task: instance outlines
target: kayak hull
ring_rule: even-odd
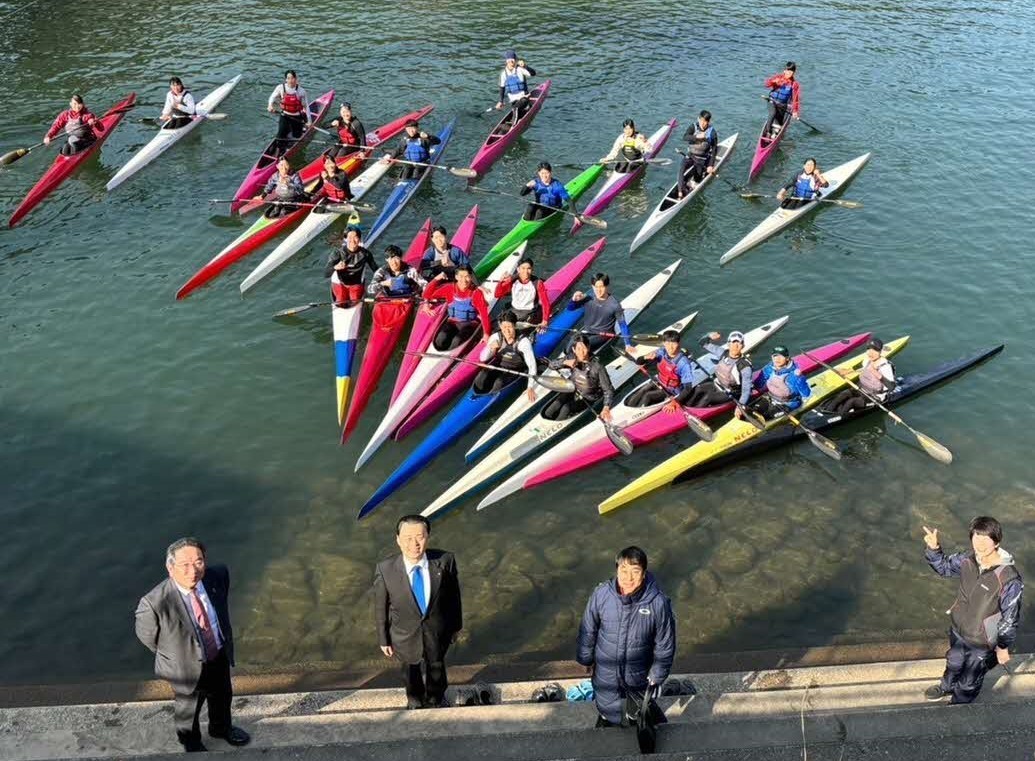
[[[494,127],[471,161],[470,168],[480,175],[484,175],[528,127],[542,106],[548,94],[552,82],[548,79],[531,90],[528,96],[532,103],[516,124],[512,124],[513,111],[509,111]]]
[[[363,309],[361,300],[357,305],[346,307],[331,306],[336,375],[336,389],[338,422],[340,427],[344,419],[347,407],[352,370],[358,336],[362,320]]]
[[[790,110],[788,108],[780,130],[775,137],[770,138],[765,135],[765,122],[757,142],[755,152],[749,169],[748,182],[753,181],[761,172],[766,163],[776,150],[785,135],[789,129],[792,118]]]

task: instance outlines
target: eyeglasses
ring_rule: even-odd
[[[186,571],[192,567],[196,569],[201,570],[205,568],[205,562],[202,558],[192,562],[173,563],[174,567],[182,571]]]

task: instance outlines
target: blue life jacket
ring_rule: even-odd
[[[412,281],[407,276],[406,272],[390,278],[390,283],[387,289],[387,293],[392,296],[400,296],[411,295],[416,292]]]
[[[515,69],[514,73],[507,73],[505,79],[505,89],[508,94],[527,93],[528,89],[526,80],[518,74],[519,69]]]
[[[454,296],[454,300],[449,305],[447,311],[449,319],[458,322],[467,322],[479,319],[479,314],[473,303],[474,290],[472,289],[466,297]]]
[[[789,103],[793,94],[793,83],[786,83],[770,91],[770,98],[775,102],[784,105]]]
[[[430,157],[430,152],[425,146],[419,135],[413,138],[405,136],[406,148],[404,154],[405,160],[423,163],[427,163]]]
[[[537,176],[534,181],[535,183],[533,190],[538,203],[553,208],[561,208],[568,197],[567,192],[564,187],[557,179],[553,179],[549,185],[544,184]]]
[[[797,177],[795,184],[793,194],[796,198],[811,199],[815,196],[817,189],[814,178],[810,175],[806,175],[803,173]]]

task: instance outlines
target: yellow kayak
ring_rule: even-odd
[[[716,431],[714,438],[711,442],[700,441],[647,472],[599,504],[598,511],[603,515],[672,482],[679,475],[763,433],[748,422],[734,418]],[[855,380],[866,356],[864,352],[836,365],[834,370],[827,370],[810,379],[811,394],[793,415],[798,418],[810,409],[817,406],[846,385],[839,371],[850,371],[849,379]],[[884,356],[894,355],[903,348],[909,340],[909,335],[885,344]],[[788,422],[786,415],[766,422],[766,430]]]

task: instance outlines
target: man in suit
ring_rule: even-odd
[[[247,732],[231,724],[232,691],[230,669],[234,662],[232,629],[229,617],[228,596],[230,582],[228,568],[223,565],[206,566],[204,546],[196,539],[189,537],[176,540],[167,548],[166,561],[168,576],[139,601],[136,611],[136,636],[155,656],[155,674],[168,681],[174,693],[174,720],[178,738],[187,752],[205,751],[199,728],[199,716],[203,704],[208,700],[209,736],[223,739],[233,746],[245,745],[251,740]]]
[[[386,657],[397,657],[402,663],[409,709],[442,706],[448,684],[444,660],[447,650],[462,627],[461,599],[456,562],[452,553],[427,548],[430,531],[430,522],[421,515],[406,515],[397,522],[396,538],[401,554],[380,562],[376,568],[374,582],[374,611],[380,647]]]

